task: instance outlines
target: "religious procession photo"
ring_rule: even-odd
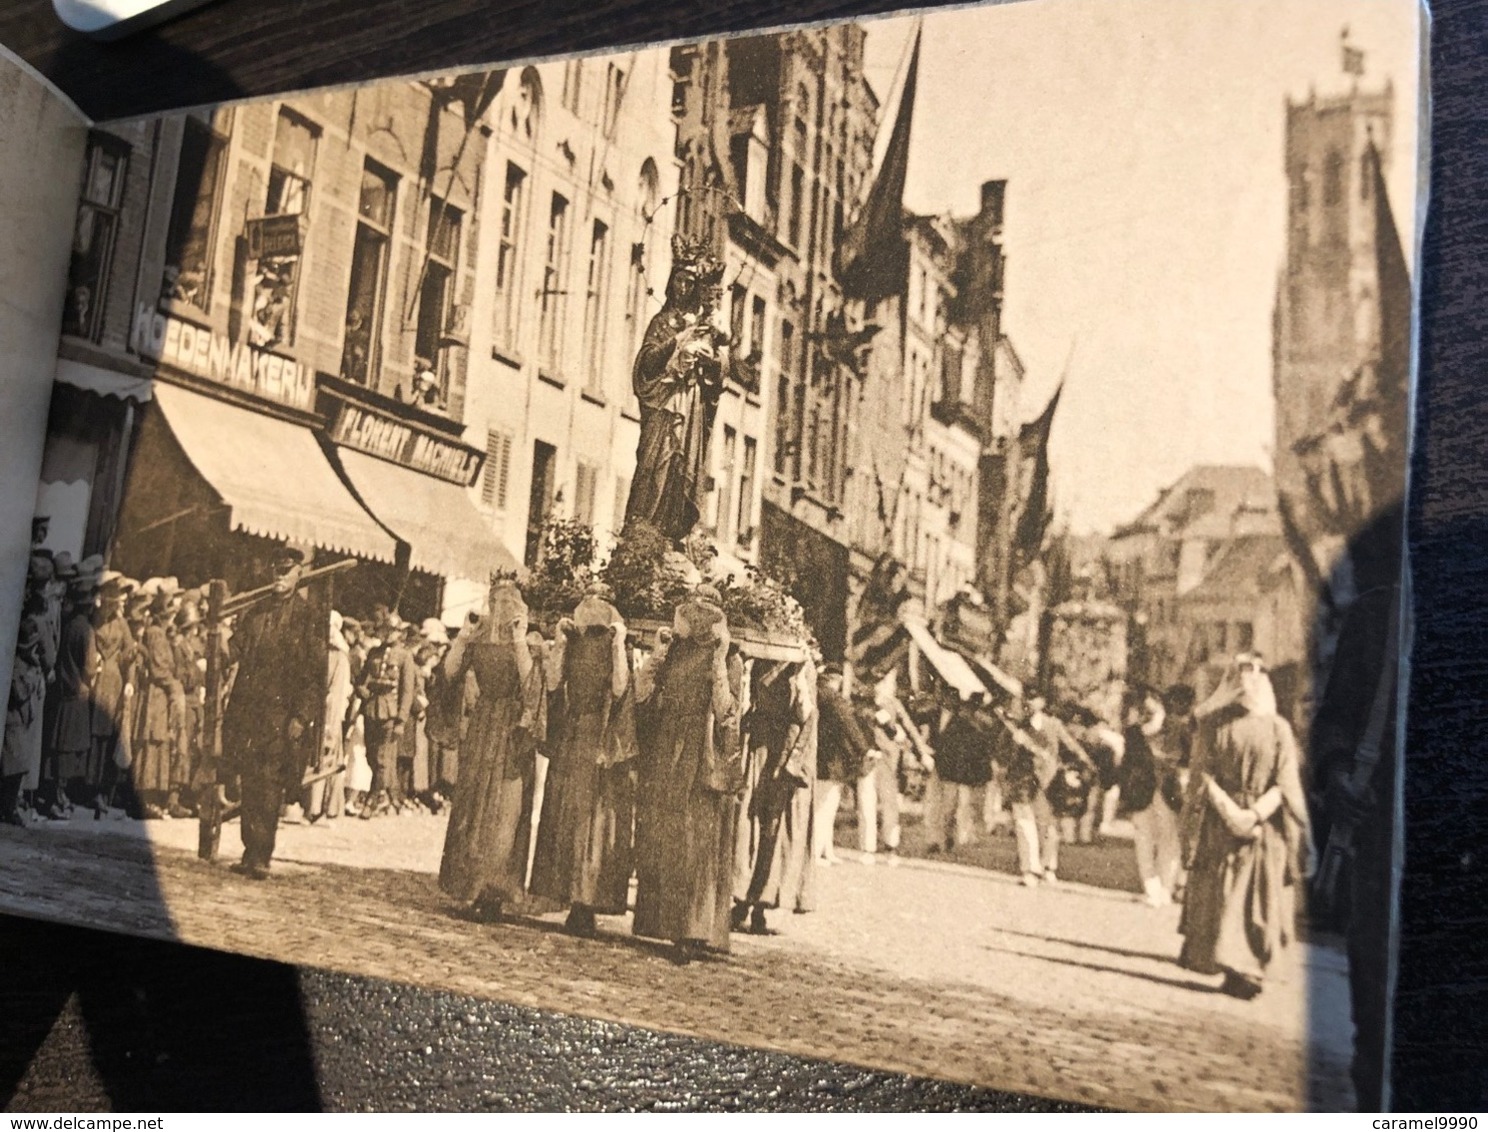
[[[0,768],[0,909],[670,1031],[1113,1108],[1209,1110],[1379,1109],[1385,1104],[1404,569],[1424,23],[1410,0],[1027,0],[402,79],[93,126],[89,132]]]

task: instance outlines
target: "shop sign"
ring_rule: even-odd
[[[437,436],[407,421],[349,401],[337,401],[338,408],[330,427],[330,439],[338,445],[366,453],[461,486],[470,486],[479,470],[482,454],[476,450]]]
[[[305,232],[305,222],[302,214],[284,214],[251,219],[246,222],[244,234],[249,259],[298,257],[302,252]]]
[[[142,357],[175,367],[191,375],[301,410],[313,411],[315,395],[314,371],[290,358],[235,342],[211,330],[141,305],[137,311],[132,334],[132,347]]]

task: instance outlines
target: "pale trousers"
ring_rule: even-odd
[[[927,845],[944,845],[953,838],[956,845],[965,845],[976,841],[977,810],[982,810],[987,788],[946,782],[936,773],[926,782],[925,817]],[[981,820],[986,823],[985,812]]]
[[[836,816],[840,806],[843,783],[827,780],[818,780],[816,792],[815,819],[813,825],[813,853],[818,858],[836,859],[834,837]]]
[[[1134,836],[1134,847],[1138,871],[1144,885],[1155,880],[1167,891],[1171,893],[1179,874],[1181,859],[1177,816],[1159,796],[1145,809],[1130,815]]]
[[[1001,768],[994,765],[992,778],[984,788],[982,803],[982,820],[985,831],[991,833],[1006,822],[1003,776]]]
[[[1013,802],[1012,811],[1020,871],[1024,874],[1057,873],[1059,857],[1060,834],[1059,825],[1046,798],[1041,795],[1033,802]]]
[[[865,853],[874,854],[878,848],[879,818],[883,823],[883,842],[885,849],[896,851],[900,841],[899,796],[898,792],[897,767],[887,757],[873,760],[872,768],[857,783],[857,794],[859,821],[860,849]]]

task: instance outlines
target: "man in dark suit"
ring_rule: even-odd
[[[299,588],[300,576],[308,566],[314,549],[291,542],[280,549],[273,562],[275,592],[239,614],[229,647],[237,670],[223,718],[224,769],[240,778],[242,861],[233,870],[254,879],[266,879],[274,849],[280,812],[286,798],[296,796],[305,771],[317,749],[320,716],[324,709],[327,633],[310,594]]]

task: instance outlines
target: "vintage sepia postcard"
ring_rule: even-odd
[[[1402,533],[1413,367],[1414,264],[1422,201],[1425,13],[1407,0],[1027,0],[394,80],[122,121],[89,124],[16,65],[0,59],[0,326],[12,326],[16,414],[4,525],[8,698],[0,776],[0,909],[870,1066],[1127,1109],[1276,1110],[1386,1107],[1407,586]]]

